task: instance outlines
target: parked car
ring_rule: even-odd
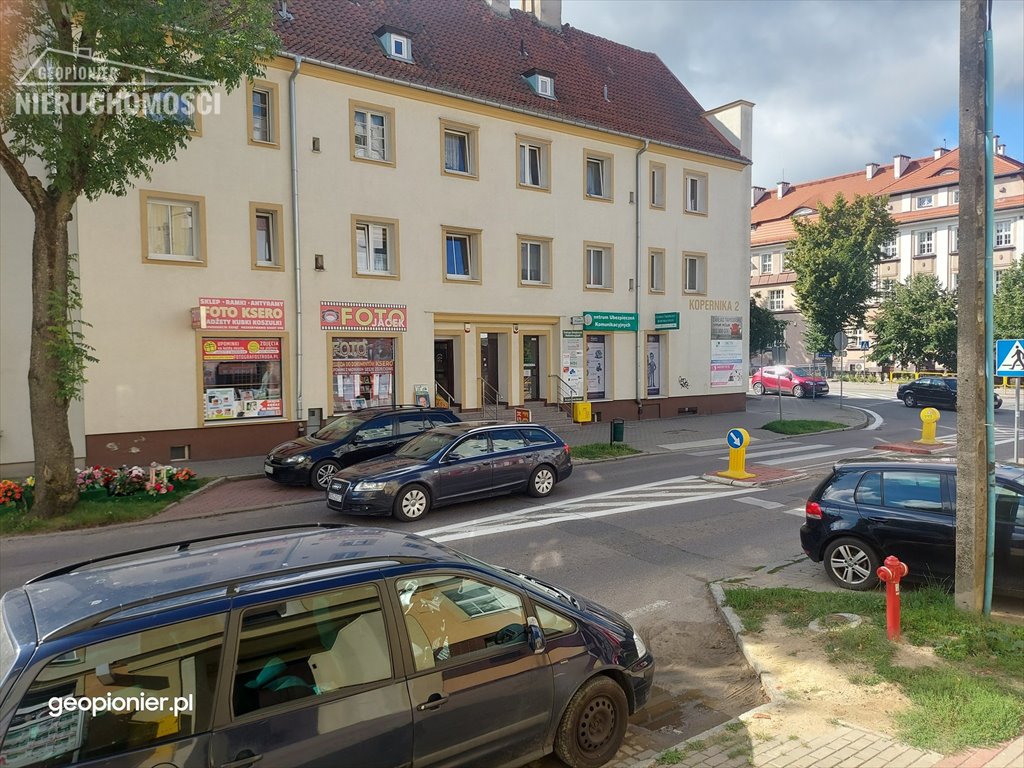
[[[428,539],[391,530],[323,525],[274,529],[181,542],[78,563],[35,578],[0,599],[0,764],[24,768],[74,765],[128,768],[147,766],[357,766],[371,768],[443,764],[447,766],[519,766],[552,752],[570,766],[599,766],[613,757],[623,740],[629,715],[645,705],[652,687],[655,661],[625,618],[585,598],[531,576],[483,563]]]
[[[831,473],[811,495],[805,507],[806,520],[800,530],[801,547],[812,561],[823,562],[827,574],[838,586],[855,590],[872,589],[878,582],[876,571],[888,555],[894,555],[909,566],[909,579],[952,584],[955,560],[956,506],[956,461],[951,459],[902,459],[846,460],[838,462]],[[1023,468],[996,464],[994,589],[1011,594],[1024,594],[1024,472]]]
[[[332,509],[349,514],[391,516],[404,522],[420,519],[434,507],[496,495],[523,492],[539,497],[548,496],[556,484],[571,476],[573,468],[569,445],[542,425],[493,422],[463,422],[435,428],[412,439],[392,455],[360,463],[338,473],[331,480],[327,495],[327,504]]]
[[[896,397],[904,402],[907,407],[915,407],[956,408],[957,400],[957,379],[950,377],[923,377],[900,385],[897,390]],[[993,404],[995,409],[999,409],[1002,404],[1002,400],[998,393],[993,392]]]
[[[766,392],[771,393],[776,393],[781,389],[782,393],[790,394],[796,397],[820,396],[828,394],[829,386],[826,379],[804,367],[780,365],[761,367],[751,378],[751,387],[756,395],[762,395]]]
[[[325,491],[332,476],[340,469],[365,460],[390,453],[418,434],[441,424],[458,422],[459,418],[450,409],[409,406],[365,408],[348,413],[332,421],[313,433],[278,445],[268,453],[264,466],[265,477],[279,483],[294,485],[310,485]]]

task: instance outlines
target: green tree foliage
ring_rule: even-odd
[[[1002,273],[998,289],[995,294],[993,306],[994,326],[994,339],[1024,339],[1024,256],[1013,265]]]
[[[913,363],[919,369],[927,369],[935,362],[949,369],[956,370],[957,338],[957,301],[955,292],[942,288],[936,275],[918,274],[895,286],[891,295],[882,302],[872,327],[877,341],[868,358],[875,362],[886,363],[893,360],[903,366]]]
[[[850,327],[863,327],[868,305],[875,295],[873,284],[882,246],[896,234],[896,225],[887,210],[887,197],[857,196],[851,203],[838,193],[831,205],[819,204],[817,217],[797,217],[792,220],[798,237],[788,245],[787,263],[796,273],[795,289],[798,307],[807,322],[806,347],[816,352],[834,352],[833,336]]]
[[[786,321],[780,320],[771,310],[758,304],[756,300],[760,298],[760,293],[750,298],[750,324],[749,357],[753,357],[776,347],[785,347],[785,333]]]
[[[171,100],[211,93],[218,84],[230,92],[246,77],[257,76],[277,49],[270,0],[162,0],[153,3],[128,0],[30,0],[0,3],[0,165],[29,205],[34,217],[31,333],[28,377],[36,482],[34,512],[46,517],[67,513],[77,499],[73,452],[67,415],[70,402],[80,396],[86,364],[93,360],[81,329],[87,324],[75,321],[82,309],[68,247],[68,222],[78,199],[125,194],[136,178],[149,179],[153,165],[172,160],[191,138],[189,117],[136,106],[145,97]]]

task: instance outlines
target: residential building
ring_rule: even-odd
[[[87,340],[100,362],[89,366],[83,401],[71,410],[75,449],[88,463],[113,464],[252,455],[360,406],[437,399],[477,415],[492,401],[533,408],[585,397],[595,419],[664,417],[744,408],[752,103],[741,101],[705,111],[657,57],[561,24],[559,0],[533,0],[526,11],[510,9],[508,0],[367,0],[357,3],[307,0],[274,17],[283,48],[263,76],[219,97],[220,114],[204,116],[190,145],[123,196],[79,202],[70,227],[78,262]],[[26,377],[31,216],[5,176],[0,181],[0,261],[3,271],[2,466],[32,461]]]
[[[794,288],[797,275],[785,264],[788,245],[796,236],[793,219],[800,216],[815,216],[819,203],[831,204],[838,193],[850,200],[863,195],[885,196],[898,229],[896,237],[883,247],[883,257],[877,268],[876,285],[880,300],[896,284],[918,274],[935,274],[943,287],[956,289],[958,277],[959,149],[937,148],[931,156],[915,159],[898,154],[891,165],[868,163],[863,171],[797,184],[779,182],[775,190],[752,187],[750,292],[786,322],[786,347],[766,356],[778,362],[809,363],[820,350],[807,350],[804,340],[805,320],[798,310]],[[1024,164],[1008,156],[996,137],[994,164],[995,188],[995,237],[993,259],[996,284],[1002,271],[1019,259],[1024,248]],[[868,328],[846,328],[849,345],[843,358],[833,361],[845,370],[880,371],[880,366],[867,360],[873,340]]]

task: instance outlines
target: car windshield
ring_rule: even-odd
[[[344,437],[364,423],[365,419],[354,414],[350,414],[341,417],[329,423],[311,436],[321,440],[337,440]]]
[[[957,390],[957,379],[943,379],[944,382],[949,389],[953,391]]]
[[[15,646],[8,629],[3,620],[3,612],[0,610],[0,688],[5,680],[6,681],[15,661]]]
[[[807,377],[812,375],[810,371],[806,368],[802,367],[794,367],[789,369],[793,374],[799,376],[803,377]]]
[[[459,550],[459,555],[467,561],[486,568],[499,571],[512,576],[519,581],[538,589],[551,597],[579,608],[581,607],[578,601],[569,593],[559,588],[539,580],[529,575],[501,566],[496,566],[473,557]]]
[[[457,436],[450,433],[430,430],[413,438],[395,452],[396,456],[417,459],[427,459],[453,443]]]

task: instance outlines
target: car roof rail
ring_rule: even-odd
[[[188,551],[192,545],[207,542],[282,531],[308,529],[336,529],[354,526],[347,523],[328,523],[318,522],[306,524],[294,524],[256,529],[246,531],[226,533],[155,545],[89,559],[48,571],[24,582],[24,584],[32,584],[71,573],[86,567],[141,554],[172,548],[177,552]]]

